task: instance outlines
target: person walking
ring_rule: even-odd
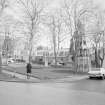
[[[31,63],[27,63],[26,70],[27,68],[27,79],[30,79],[31,70],[32,68]]]

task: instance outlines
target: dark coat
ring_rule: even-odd
[[[26,67],[27,69],[27,73],[31,73],[31,71],[32,67],[30,63],[28,63]]]

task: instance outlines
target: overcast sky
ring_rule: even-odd
[[[54,8],[58,8],[60,4],[61,1],[64,1],[62,0],[48,0],[49,2],[49,7]],[[101,9],[105,9],[105,0],[93,0],[95,4],[97,4]],[[11,8],[6,10],[8,12],[6,13],[13,14],[15,16],[16,15],[17,16],[18,15],[16,10],[12,8],[16,7],[15,8],[17,7],[13,4],[12,6],[11,4]],[[13,0],[13,1],[14,1],[15,0]],[[51,1],[51,2],[50,3],[50,1]]]
[[[19,11],[16,10],[18,10],[14,4],[12,5],[11,5],[10,9],[8,9],[6,10],[7,14],[10,14],[17,18],[18,16],[19,18]],[[49,2],[49,6],[47,7],[54,8],[58,8],[60,4],[61,1],[64,1],[62,0],[48,0]],[[105,8],[105,0],[93,0],[95,4],[97,4],[100,9],[104,10]],[[13,0],[13,1],[14,1],[15,0]],[[51,2],[50,3],[50,1],[51,1]],[[15,9],[14,10],[14,8],[15,8]]]
[[[18,17],[19,19],[19,12],[17,11],[18,9],[14,9],[14,6],[16,8],[15,5],[12,5],[11,8],[6,10],[7,13],[13,15],[16,19]],[[58,8],[60,4],[60,2],[63,0],[49,0],[49,4],[50,2],[49,7],[52,8]],[[104,8],[105,10],[105,0],[94,0],[94,3],[98,5],[99,8],[103,10]],[[47,42],[45,40],[47,39],[45,37],[41,38],[44,40],[41,41],[41,45],[42,44],[46,46],[48,44],[44,42]],[[66,44],[68,44],[64,46],[67,46],[69,43],[64,43]],[[13,7],[12,8],[12,6],[13,6]]]
[[[100,8],[105,9],[105,0],[94,0],[94,2],[98,5],[99,5]]]

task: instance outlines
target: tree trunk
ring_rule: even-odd
[[[32,49],[32,45],[29,51],[29,55],[28,62],[31,63],[31,61],[32,55],[31,57]]]
[[[57,65],[57,59],[56,50],[54,46],[54,55],[55,65]]]
[[[32,53],[32,39],[31,37],[29,44],[29,53],[28,58],[28,62],[31,63]]]
[[[101,62],[100,64],[101,68],[103,66],[104,54],[104,49],[103,47],[102,52],[100,50],[100,53],[99,58]]]
[[[96,68],[99,68],[100,66],[100,61],[98,60],[100,60],[98,56],[98,52],[96,47],[95,50],[95,62]]]
[[[60,47],[60,39],[58,34],[58,51]]]
[[[2,54],[0,52],[0,73],[2,73]]]
[[[57,65],[57,60],[56,47],[56,40],[55,33],[53,33],[53,40],[54,52],[54,59],[55,63],[54,61],[55,65]]]

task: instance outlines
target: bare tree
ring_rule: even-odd
[[[51,18],[51,23],[49,24],[51,32],[52,32],[52,39],[53,43],[54,55],[55,61],[55,65],[57,65],[57,52],[56,48],[57,50],[56,46],[57,48],[56,41],[56,21],[54,16],[53,15],[49,18]]]
[[[69,1],[65,1],[64,4],[63,8],[64,12],[64,20],[68,28],[71,39],[70,40],[76,35],[74,34],[78,35],[77,32],[79,31],[78,26],[79,21],[80,23],[81,17],[82,17],[88,12],[90,12],[91,7],[88,7],[89,2],[87,1],[84,2],[83,0],[77,1],[79,0],[71,0]],[[87,5],[84,4],[87,3]]]
[[[62,27],[62,22],[60,18],[58,18],[57,21],[57,27],[56,25],[57,29],[57,38],[58,36],[57,40],[59,41],[57,41],[58,47],[58,51],[60,47],[60,43],[62,42],[60,35],[61,35]]]
[[[3,13],[5,8],[8,7],[8,1],[6,0],[0,0],[0,15],[1,17]],[[1,72],[2,68],[1,70],[2,62],[2,44],[0,44],[1,45],[0,48],[0,74]]]
[[[90,0],[85,0],[87,1],[81,0],[68,0],[64,1],[63,5],[64,15],[64,19],[65,23],[68,28],[68,30],[70,37],[69,53],[70,54],[67,56],[72,55],[73,67],[76,67],[73,69],[77,70],[77,65],[78,65],[76,60],[77,58],[78,52],[79,52],[78,50],[80,46],[78,45],[80,45],[80,41],[82,42],[83,35],[85,35],[85,26],[84,28],[85,23],[82,23],[85,21],[83,20],[85,16],[86,15],[91,12],[91,8],[92,8],[90,4],[91,4]]]
[[[6,60],[5,64],[6,63],[7,65],[7,62],[9,55],[13,55],[14,50],[15,42],[13,41],[15,36],[16,36],[16,29],[18,25],[17,24],[16,25],[17,21],[13,16],[9,15],[5,14],[7,15],[3,15],[1,21],[1,27],[4,29],[0,30],[4,32],[2,32],[4,36],[4,38],[2,46],[2,54],[3,56]],[[18,22],[19,24],[19,21]]]
[[[3,12],[6,7],[8,7],[8,2],[9,4],[8,0],[0,0],[0,14],[1,16]]]
[[[51,36],[49,36],[52,43],[51,43],[53,47],[54,58],[54,62],[56,66],[57,64],[57,22],[56,18],[54,14],[48,13],[49,14],[45,15],[45,18],[43,23],[48,26],[49,29],[51,33]],[[47,20],[46,21],[46,19],[47,19]]]
[[[63,5],[64,15],[64,20],[68,28],[70,36],[71,37],[70,40],[72,40],[72,38],[73,38],[76,33],[77,35],[78,27],[78,23],[81,19],[82,15],[83,16],[88,12],[90,12],[91,7],[88,7],[88,6],[90,2],[87,1],[83,2],[83,0],[77,1],[79,0],[73,0],[67,1],[68,0],[64,1],[64,7]]]
[[[66,27],[67,28],[65,24],[65,21],[63,19],[63,14],[62,9],[59,9],[58,13],[56,9],[55,15],[56,23],[56,35],[57,39],[56,37],[57,47],[58,52],[60,48],[60,44],[68,38],[69,38],[69,33],[65,31],[67,31]]]
[[[94,18],[96,19],[96,23],[94,27],[95,27],[95,30],[93,31],[94,33],[94,35],[92,35],[92,39],[94,43],[93,48],[95,52],[94,56],[95,54],[95,67],[102,67],[103,66],[104,54],[104,41],[105,33],[104,35],[105,27],[104,22],[104,18],[102,18],[104,14],[105,15],[103,12],[104,11],[100,11],[96,10],[99,11],[94,13]],[[100,45],[101,43],[101,47]]]
[[[37,32],[39,27],[40,21],[44,7],[42,5],[40,0],[39,1],[37,0],[18,0],[18,4],[22,7],[22,11],[24,14],[25,21],[24,21],[27,27],[28,33],[29,37],[28,35],[28,40],[29,54],[29,63],[31,60],[31,56],[33,43],[33,39],[36,38]]]
[[[49,13],[44,17],[47,19],[44,19],[44,24],[47,25],[50,30],[51,34],[51,37],[50,37],[53,47],[54,57],[55,65],[57,65],[57,53],[58,53],[60,48],[60,44],[66,39],[68,38],[68,37],[65,31],[65,23],[63,19],[62,11],[60,8],[59,10],[57,9],[54,11]]]

